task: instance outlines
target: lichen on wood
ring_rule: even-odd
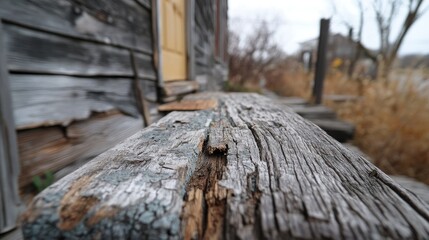
[[[145,238],[168,239],[388,239],[426,239],[429,235],[429,208],[424,202],[397,184],[363,157],[351,151],[330,137],[318,127],[284,107],[258,95],[252,94],[238,94],[206,93],[191,96],[187,99],[205,99],[214,97],[219,100],[218,109],[189,112],[172,112],[157,123],[143,130],[114,148],[99,156],[83,167],[52,186],[36,197],[29,209],[29,216],[24,222],[23,230],[26,237],[43,236],[58,238],[123,238],[138,239]],[[85,198],[98,200],[92,202],[85,216],[74,217],[73,227],[60,229],[61,217],[59,211],[69,197],[78,199]]]

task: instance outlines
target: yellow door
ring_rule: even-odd
[[[185,80],[187,77],[186,44],[185,37],[186,39],[185,28],[185,4],[186,0],[161,0],[161,15],[162,27],[161,31],[162,61],[162,72],[164,81]]]

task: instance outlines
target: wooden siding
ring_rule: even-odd
[[[175,100],[182,95],[198,90],[198,85],[193,82],[188,86],[178,86],[171,84],[162,89],[157,88],[163,85],[159,81],[160,74],[157,70],[154,63],[158,41],[153,35],[154,19],[151,0],[90,0],[86,1],[74,0],[2,0],[0,4],[0,19],[4,26],[0,39],[5,43],[0,46],[6,63],[1,74],[8,76],[13,106],[11,110],[14,115],[18,136],[22,167],[21,184],[28,184],[33,176],[52,170],[57,170],[74,161],[80,161],[94,155],[129,135],[136,129],[158,118],[157,101]],[[214,56],[216,3],[211,0],[198,0],[191,3],[192,11],[188,11],[190,38],[187,46],[192,46],[193,55],[190,73],[199,76],[213,76],[215,61]],[[82,126],[105,126],[92,128],[91,133],[110,139],[104,146],[92,146],[94,152],[86,155],[87,149],[70,143],[69,136],[65,133],[78,124]],[[123,123],[130,123],[130,128],[120,134],[114,124]],[[94,139],[85,137],[78,140],[83,147],[93,144]],[[47,142],[42,141],[34,148],[29,147],[39,136],[47,137]],[[47,153],[37,157],[41,162],[34,161],[36,152]],[[144,112],[149,112],[150,118],[141,118]],[[222,8],[221,16],[226,17],[226,8]],[[52,132],[56,132],[56,137],[50,137]],[[157,96],[163,92],[166,96]],[[112,124],[103,124],[110,120]]]
[[[32,182],[32,177],[43,174],[48,171],[58,170],[74,162],[88,160],[107,150],[126,138],[136,133],[142,126],[142,119],[130,117],[115,111],[108,113],[103,113],[94,115],[89,119],[73,123],[65,128],[59,126],[55,126],[44,128],[38,128],[19,131],[18,136],[20,159],[22,170],[19,180],[20,186],[25,186]]]
[[[195,78],[201,86],[201,90],[221,90],[223,83],[226,79],[227,75],[227,58],[225,53],[227,29],[227,0],[202,0],[200,1],[195,1],[195,19],[193,36],[194,42],[194,52],[193,56],[195,59]]]
[[[11,98],[10,94],[8,77],[5,64],[5,50],[0,47],[0,127],[0,234],[13,229],[16,225],[18,214],[18,208],[19,202],[17,182],[19,171],[18,155],[12,110]],[[0,36],[3,34],[2,29],[2,24],[0,21]],[[0,46],[2,46],[2,40],[0,37]]]
[[[31,183],[32,176],[40,175],[47,171],[56,171],[71,163],[91,158],[141,129],[144,125],[140,101],[148,102],[148,113],[156,115],[156,102],[158,98],[156,87],[157,75],[153,60],[153,45],[151,0],[92,0],[88,1],[68,0],[5,0],[0,2],[0,17],[4,25],[4,33],[0,36],[4,43],[1,47],[6,50],[4,74],[9,76],[15,121],[18,132],[18,139],[21,167],[20,186]]]
[[[202,75],[210,73],[210,69],[213,65],[214,53],[214,26],[215,28],[214,19],[214,1],[208,0],[196,0],[195,3],[195,23],[194,28],[195,54],[195,67],[196,75]]]
[[[8,23],[12,23],[43,30],[73,38],[85,39],[116,46],[128,48],[138,51],[152,52],[152,41],[150,7],[150,1],[116,0],[118,1],[98,0],[85,1],[71,0],[39,0],[35,1],[23,0],[2,0],[0,4],[0,17]]]

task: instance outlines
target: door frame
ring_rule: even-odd
[[[152,0],[152,17],[153,25],[154,52],[154,57],[155,65],[157,69],[158,87],[162,89],[165,85],[165,83],[162,72],[163,66],[162,51],[161,36],[162,32],[161,3],[162,0]],[[195,20],[194,16],[195,12],[195,0],[185,0],[185,16],[185,39],[187,50],[186,49],[187,77],[189,79],[184,80],[193,80],[195,76],[195,60],[194,62],[195,55],[193,46],[194,36],[194,24]]]

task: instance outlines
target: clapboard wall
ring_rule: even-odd
[[[214,63],[214,49],[215,10],[215,1],[211,0],[195,0],[195,18],[194,31],[195,65],[195,71],[196,75],[206,75],[210,74],[211,67],[213,67]]]
[[[204,90],[219,90],[226,79],[227,69],[226,42],[227,44],[227,0],[195,0],[194,18],[195,18],[193,37],[194,41],[195,67],[195,74],[197,81],[199,81]]]
[[[48,171],[56,171],[70,164],[94,157],[144,127],[142,104],[152,106],[151,113],[156,114],[157,81],[153,58],[153,42],[151,1],[145,0],[36,0],[1,0],[0,5],[0,17],[3,24],[1,36],[5,53],[5,59],[15,121],[21,165],[20,186],[31,184],[33,176],[42,175]]]

